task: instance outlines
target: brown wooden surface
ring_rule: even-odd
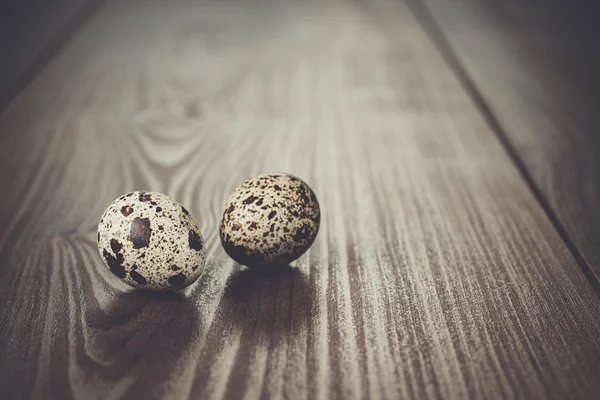
[[[595,2],[584,0],[573,1],[555,0],[545,2],[509,0],[500,2],[463,0],[452,2],[441,0],[426,0],[429,9],[470,76],[505,130],[507,136],[551,211],[581,254],[584,268],[589,269],[595,285],[600,289],[600,111],[600,78],[600,51],[599,32],[600,10]]]
[[[112,1],[0,115],[0,227],[0,349],[0,397],[19,398],[291,398],[595,398],[600,390],[600,300],[494,133],[408,7],[400,2],[282,2]],[[145,188],[168,193],[194,214],[209,246],[209,262],[200,282],[180,295],[154,296],[127,288],[104,268],[94,241],[97,219],[109,202],[126,191]],[[220,247],[217,228],[223,204],[233,189],[249,175],[272,170],[285,170],[304,178],[315,190],[322,207],[322,227],[314,247],[290,269],[263,274],[234,264]]]

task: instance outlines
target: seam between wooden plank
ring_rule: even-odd
[[[508,156],[514,164],[520,175],[530,189],[533,195],[541,207],[579,266],[588,281],[594,289],[596,294],[600,296],[600,277],[596,276],[594,271],[572,239],[567,230],[561,222],[557,214],[550,204],[530,173],[515,147],[511,142],[506,132],[483,95],[459,59],[452,46],[437,23],[427,6],[422,0],[405,0],[405,4],[413,14],[442,57],[444,61],[456,76],[459,82],[484,118],[489,127],[501,144]]]
[[[41,50],[18,76],[13,83],[8,85],[5,94],[0,96],[0,114],[4,112],[12,102],[45,68],[66,46],[71,40],[92,18],[109,0],[89,0],[82,5],[70,19],[60,28],[56,34]]]

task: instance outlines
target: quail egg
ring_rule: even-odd
[[[230,257],[239,263],[251,267],[273,264],[286,264],[295,260],[307,251],[316,238],[320,223],[320,208],[315,194],[305,182],[295,176],[284,173],[269,173],[250,178],[237,188],[227,201],[220,225],[220,236],[223,247]]]
[[[206,257],[206,252],[202,236],[194,219],[185,208],[164,194],[153,192],[136,191],[124,195],[113,201],[105,211],[99,222],[97,236],[99,252],[110,271],[124,282],[134,287],[160,291],[177,290],[188,286],[198,279],[204,268]]]

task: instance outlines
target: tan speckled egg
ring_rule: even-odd
[[[226,204],[220,226],[220,238],[225,251],[238,263],[251,267],[273,264],[286,264],[295,260],[307,251],[316,238],[320,223],[320,208],[315,194],[307,184],[297,177],[282,173],[272,173],[257,176],[249,179],[236,189]]]
[[[98,249],[105,263],[112,273],[131,286],[159,291],[177,290],[188,286],[198,279],[205,265],[206,253],[201,234],[194,219],[185,208],[165,195],[160,193],[138,191],[126,194],[113,201],[104,213],[98,226]]]

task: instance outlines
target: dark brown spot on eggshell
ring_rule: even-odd
[[[186,277],[183,273],[179,273],[179,274],[169,277],[168,282],[170,285],[175,286],[180,286],[184,284],[186,279]]]
[[[136,249],[147,247],[149,244],[152,230],[150,226],[150,221],[148,218],[144,218],[136,217],[133,221],[131,225],[129,240],[133,243],[133,247]]]
[[[245,205],[252,204],[258,198],[252,195],[248,197],[241,203]]]
[[[198,234],[194,231],[190,229],[188,236],[189,247],[192,249],[199,251],[202,250],[203,246],[202,240]]]
[[[247,251],[245,247],[240,245],[236,245],[229,241],[222,241],[222,244],[227,254],[234,260],[240,263],[245,263],[246,259],[247,259],[246,255]]]
[[[122,279],[126,277],[126,271],[121,264],[122,264],[122,260],[119,260],[111,254],[104,250],[103,252],[103,256],[111,272],[118,277]]]
[[[125,216],[127,216],[131,214],[134,210],[133,208],[128,205],[121,207],[121,213]]]
[[[122,244],[117,240],[113,238],[112,240],[111,238],[110,245],[112,250],[115,254],[119,252],[122,248]]]
[[[301,228],[298,228],[294,236],[294,240],[298,242],[298,241],[305,240],[309,237],[310,232],[307,226],[306,225]]]
[[[130,277],[136,282],[141,285],[146,285],[147,283],[147,279],[135,270],[131,270],[133,271],[130,271]]]
[[[145,192],[140,192],[138,199],[141,202],[146,202],[151,200],[151,195]]]

